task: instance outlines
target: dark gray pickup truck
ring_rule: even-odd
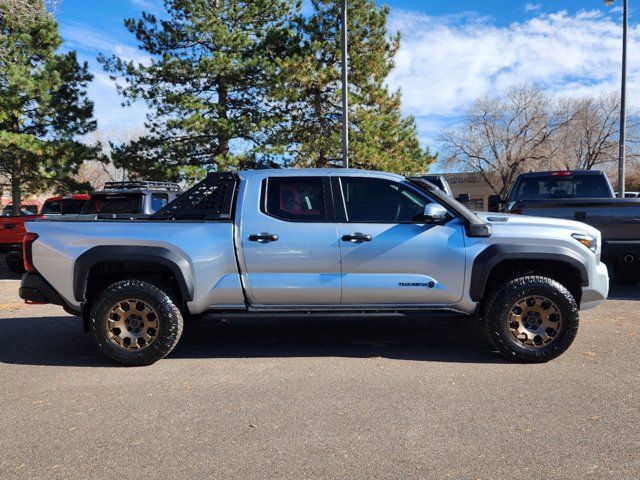
[[[504,202],[503,212],[508,213],[568,219],[586,223],[601,231],[603,241],[602,250],[602,259],[620,280],[627,284],[636,285],[640,280],[640,199],[636,198],[617,199],[605,174],[600,171],[560,171],[556,172],[535,172],[522,174],[517,178]],[[490,200],[490,210],[496,211],[499,207],[497,198],[493,197]]]

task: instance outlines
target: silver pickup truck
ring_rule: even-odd
[[[29,221],[23,246],[26,272],[19,292],[28,303],[61,304],[69,313],[80,316],[101,351],[122,364],[146,366],[166,356],[178,343],[185,319],[203,314],[272,316],[280,314],[320,315],[435,315],[458,314],[477,318],[494,348],[508,358],[528,362],[548,361],[567,350],[578,329],[578,310],[598,306],[608,295],[608,271],[600,259],[600,232],[586,224],[570,221],[498,214],[475,214],[423,179],[359,170],[317,169],[313,170],[261,170],[232,173],[214,173],[156,213],[144,219],[64,220]]]

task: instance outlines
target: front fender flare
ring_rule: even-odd
[[[470,295],[472,300],[476,302],[480,301],[484,295],[488,278],[493,268],[501,262],[507,260],[532,260],[536,261],[545,260],[565,263],[577,269],[580,273],[582,286],[589,286],[588,268],[583,258],[578,254],[567,247],[548,245],[543,246],[522,244],[515,245],[511,244],[496,244],[488,247],[476,256],[473,262],[470,285]]]

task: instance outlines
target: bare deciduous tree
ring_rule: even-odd
[[[555,100],[536,86],[522,85],[508,90],[505,95],[487,94],[479,98],[469,110],[460,126],[441,135],[440,140],[445,154],[444,163],[462,170],[478,172],[495,193],[504,195],[519,173],[532,170],[549,169],[563,169],[578,170],[598,168],[613,172],[618,156],[620,100],[618,94],[608,93],[597,97],[565,98]],[[627,161],[630,169],[634,169],[640,157],[640,122],[637,115],[631,111],[627,128]]]
[[[576,170],[588,170],[600,165],[616,160],[618,155],[620,99],[619,95],[610,93],[594,97],[570,98],[559,100],[560,110],[564,111],[572,120],[567,127],[560,132],[557,139],[559,143],[558,153],[553,163],[555,167]]]
[[[525,170],[547,164],[555,154],[561,143],[550,141],[574,118],[558,110],[548,96],[540,88],[530,85],[511,87],[504,96],[493,94],[486,94],[475,101],[466,114],[464,121],[460,127],[444,132],[439,139],[445,151],[445,162],[462,169],[479,173],[496,194],[504,195],[517,176]]]
[[[101,188],[106,181],[121,181],[129,179],[129,169],[116,167],[111,160],[111,153],[113,146],[127,142],[135,141],[147,132],[144,128],[135,128],[133,129],[119,129],[97,130],[89,134],[86,139],[89,144],[93,144],[100,143],[103,147],[103,153],[108,162],[92,161],[84,162],[79,171],[77,177],[78,181],[88,182],[95,188]]]

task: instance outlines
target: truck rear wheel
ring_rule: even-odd
[[[149,365],[163,358],[173,350],[180,338],[183,328],[183,316],[172,297],[160,287],[142,280],[128,279],[110,285],[98,298],[92,306],[89,321],[89,329],[99,350],[117,362],[125,365],[138,366]]]
[[[483,307],[482,315],[487,336],[493,347],[506,358],[523,362],[546,362],[559,356],[567,350],[575,338],[579,323],[578,306],[570,292],[558,282],[550,278],[539,276],[525,276],[508,281],[494,290]]]

